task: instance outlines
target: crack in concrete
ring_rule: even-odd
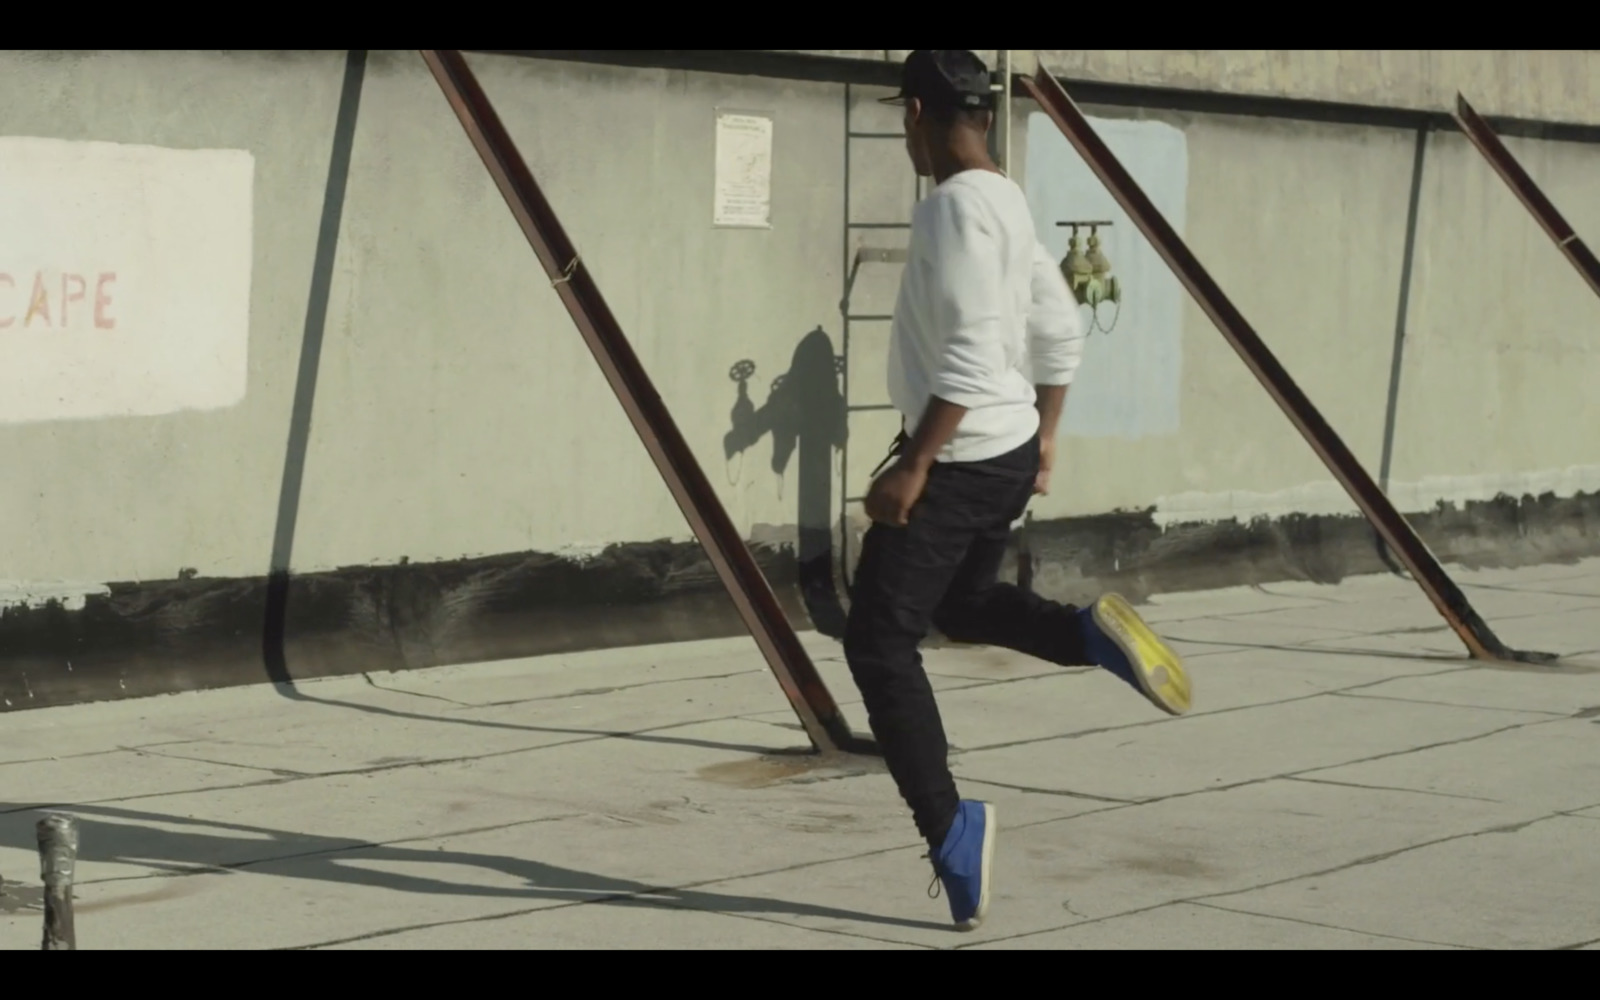
[[[1181,717],[1162,717],[1141,722],[1102,727],[967,748],[966,753],[1005,749],[1059,740],[1076,739],[1088,736],[1165,724],[1171,724],[1231,713],[1275,707],[1332,695],[1356,691],[1401,679],[1434,677],[1477,668],[1469,667],[1453,667],[1441,670],[1409,675],[1405,678],[1386,677],[1376,680],[1275,700],[1193,712]]]
[[[218,761],[203,757],[177,754],[157,751],[144,747],[119,747],[118,749],[138,755],[190,762],[197,762],[225,768],[269,773],[282,778],[300,778],[313,776],[309,773],[285,769]]]
[[[468,763],[570,746],[607,739],[646,739],[672,730],[718,722],[741,720],[741,716],[729,715],[690,721],[630,732],[599,732],[535,746],[479,754],[377,765],[361,768],[306,774],[302,777],[277,777],[265,779],[93,799],[73,803],[48,802],[17,806],[0,811],[0,815],[33,810],[54,809],[70,810],[74,805],[106,805],[183,795],[240,790],[337,777],[357,776],[413,768],[422,769],[453,764]],[[196,758],[166,755],[178,759],[209,763]]]
[[[1407,626],[1399,628],[1370,631],[1364,630],[1349,634],[1356,635],[1384,636],[1439,631],[1448,631],[1448,626],[1433,625],[1429,626]],[[1230,613],[1216,618],[1223,621],[1291,611],[1305,610],[1300,608],[1280,608],[1267,610]],[[1542,610],[1518,614],[1498,614],[1493,616],[1496,621],[1505,621],[1529,618],[1563,611]],[[1363,604],[1389,604],[1382,596],[1366,600],[1347,602],[1337,602],[1349,608],[1356,608]],[[1600,607],[1600,597],[1593,595],[1565,594],[1559,596],[1570,596],[1586,600]],[[1507,589],[1511,592],[1526,593],[1531,592],[1506,588],[1498,588],[1493,585],[1476,585],[1482,589]],[[1290,627],[1311,628],[1330,631],[1335,630],[1321,626],[1290,625]],[[1586,607],[1563,610],[1579,611],[1592,610]]]
[[[1555,718],[1535,720],[1507,725],[1482,733],[1456,739],[1443,741],[1398,751],[1388,752],[1343,763],[1304,769],[1284,776],[1296,776],[1310,774],[1418,753],[1430,750],[1459,745],[1530,727],[1545,725],[1570,720],[1565,716]]]
[[[1535,825],[1560,817],[1560,813],[1552,813],[1534,819],[1501,824],[1484,829],[1449,835],[1371,855],[1325,869],[1274,880],[1246,889],[1204,894],[1190,898],[1190,902],[1239,896],[1292,882],[1335,875],[1357,868],[1381,863],[1412,852],[1457,841],[1498,834],[1517,833]]]
[[[1217,785],[1126,802],[1063,817],[1052,817],[1022,824],[1008,825],[1009,830],[1026,829],[1053,823],[1068,823],[1080,818],[1117,810],[1158,804],[1196,796],[1221,793],[1281,780],[1317,781],[1328,784],[1343,784],[1326,779],[1311,779],[1302,776],[1421,751],[1465,743],[1515,729],[1558,722],[1565,719],[1548,719],[1518,724],[1489,732],[1411,749],[1386,753],[1331,765],[1327,765],[1247,779],[1223,785]],[[1394,792],[1400,794],[1431,794],[1422,790],[1351,784],[1347,786],[1357,790]],[[967,777],[960,780],[980,783],[980,779]]]
[[[49,762],[79,760],[92,757],[114,754],[121,752],[138,751],[146,747],[156,747],[180,745],[204,741],[191,739],[185,739],[147,744],[131,747],[119,745],[108,749],[87,751],[14,760],[0,761],[0,767]]]
[[[723,674],[701,675],[684,678],[666,678],[607,687],[585,689],[555,694],[469,705],[470,709],[487,709],[583,697],[592,697],[664,685],[719,680],[762,673],[760,669],[745,669]]]
[[[1144,804],[1146,800],[1121,799],[1065,790],[1049,789],[1010,784],[991,780],[968,777],[958,779],[964,784],[986,785],[1031,794],[1037,794],[1073,798],[1121,806]],[[1074,815],[1087,815],[1086,812]],[[1104,810],[1093,810],[1097,812]]]
[[[369,673],[363,672],[360,676],[373,688],[387,692],[430,700],[434,700],[461,707],[472,707],[471,703],[463,702],[439,695],[390,687],[377,683]]]
[[[1390,695],[1362,693],[1348,693],[1344,691],[1329,692],[1341,696],[1435,706],[1476,710],[1546,715],[1558,718],[1572,718],[1571,714],[1537,709],[1507,708],[1498,706],[1465,704],[1432,700],[1423,698],[1412,698]],[[1407,678],[1397,678],[1402,681]]]
[[[1493,799],[1469,795],[1395,786],[1362,784],[1354,782],[1344,782],[1328,779],[1301,777],[1292,774],[1285,776],[1285,780],[1366,790],[1376,790],[1425,795],[1496,804],[1504,804],[1502,800]]]
[[[1473,946],[1463,945],[1447,942],[1416,938],[1348,927],[1300,918],[1236,908],[1219,906],[1209,902],[1197,901],[1188,904],[1220,912],[1247,915],[1256,917],[1293,923],[1324,929],[1415,944],[1430,945],[1459,950],[1486,950]]]
[[[1592,574],[1580,574],[1572,577],[1563,577],[1545,581],[1532,581],[1542,586],[1530,586],[1524,587],[1490,584],[1461,584],[1464,589],[1488,590],[1509,593],[1572,597],[1587,600],[1600,606],[1600,595],[1544,589],[1542,583],[1558,584],[1589,578]],[[1559,611],[1538,613],[1562,613]],[[1588,610],[1580,608],[1570,610]]]

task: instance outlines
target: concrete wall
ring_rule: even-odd
[[[373,55],[365,82],[331,290],[293,568],[302,573],[352,564],[589,547],[689,532],[434,81],[413,53]],[[16,103],[5,112],[5,134],[250,150],[257,163],[250,383],[244,402],[228,411],[124,421],[61,422],[0,428],[9,463],[30,473],[7,481],[8,571],[17,578],[134,579],[168,577],[189,566],[206,576],[262,573],[271,543],[343,64],[339,55],[176,55],[153,74],[149,56],[132,53],[55,58],[18,54],[0,63]],[[754,357],[767,378],[783,370],[796,342],[819,323],[834,325],[840,279],[842,123],[837,87],[497,59],[475,59],[490,93],[701,460],[725,486],[722,438],[736,391],[726,372],[741,357]],[[711,229],[713,108],[728,102],[768,109],[777,117],[774,187],[779,197],[771,232]],[[724,497],[741,526],[788,522],[772,477],[751,461]]]
[[[1440,111],[1452,109],[1459,91],[1483,114],[1543,122],[1600,125],[1600,50],[1015,50],[1015,72],[1032,73],[1040,62],[1056,75],[1073,80],[1200,91],[1224,94],[1353,104],[1396,109]],[[899,62],[908,50],[803,50],[813,54],[854,60]],[[995,66],[993,50],[978,50],[980,55]]]
[[[738,631],[684,521],[434,82],[414,53],[372,53],[361,84],[342,210],[328,214],[330,164],[346,68],[342,53],[123,53],[0,55],[0,135],[248,153],[253,189],[246,212],[211,225],[225,235],[248,225],[248,364],[239,401],[173,412],[0,421],[0,552],[0,635],[31,699],[89,697],[88,660],[125,693],[220,682],[203,663],[226,663],[230,683],[260,675],[264,594],[275,550],[299,579],[289,600],[287,673],[298,676]],[[842,398],[823,370],[845,348],[838,309],[846,265],[857,247],[903,244],[902,231],[845,228],[851,222],[907,221],[916,191],[898,140],[853,141],[846,179],[846,96],[842,85],[473,55],[471,62],[739,528],[754,542],[801,628],[820,618],[816,579],[795,599],[795,526],[836,524],[840,491],[861,494],[898,421],[891,413],[852,414],[846,455],[836,448]],[[1172,308],[1170,340],[1155,342],[1137,307],[1091,346],[1082,377],[1135,386],[1124,431],[1071,419],[1058,491],[1036,503],[1040,590],[1063,596],[1111,583],[1136,592],[1262,576],[1325,576],[1377,568],[1352,555],[1306,555],[1361,534],[1352,506],[1223,340],[1122,219],[1107,249],[1135,296],[1164,295]],[[1456,136],[1433,135],[1427,149],[1392,456],[1392,492],[1407,511],[1548,491],[1576,504],[1600,488],[1600,422],[1585,387],[1600,378],[1600,305],[1486,165]],[[1157,123],[1182,143],[1181,232],[1358,455],[1376,474],[1383,451],[1415,136],[1406,131],[1090,107],[1097,120]],[[771,230],[713,228],[714,114],[719,107],[770,114],[774,122]],[[1513,140],[1513,149],[1581,233],[1600,232],[1599,146]],[[1418,521],[1438,549],[1468,558],[1563,558],[1591,544],[1582,507],[1559,540],[1512,553],[1474,521],[1459,553],[1444,522]],[[882,403],[884,323],[851,324],[849,403]],[[851,296],[853,313],[889,312],[898,267],[869,264]],[[1030,144],[1055,141],[1017,101],[1012,172],[1029,187]],[[895,131],[898,118],[857,87],[851,128]],[[204,310],[178,324],[205,353],[225,335]],[[26,265],[23,233],[0,231],[0,272]],[[799,561],[838,562],[827,531],[800,544]],[[1327,517],[1319,538],[1284,538],[1284,518]],[[1159,357],[1168,375],[1140,383],[1141,357]],[[745,405],[729,369],[753,361]],[[318,242],[332,247],[319,301]]]

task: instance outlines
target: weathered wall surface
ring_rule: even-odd
[[[1600,51],[1588,50],[1017,50],[1013,52],[1014,72],[1032,73],[1039,64],[1067,79],[1238,95],[1366,105],[1393,109],[1443,111],[1454,107],[1456,93],[1462,93],[1485,115],[1569,124],[1600,125]],[[908,50],[805,50],[812,54],[867,61],[902,61]],[[993,50],[978,50],[980,55],[995,66]]]
[[[0,178],[0,337],[0,553],[0,686],[10,707],[219,683],[411,666],[735,632],[739,627],[687,527],[431,77],[413,53],[371,53],[362,77],[348,77],[341,53],[13,53],[0,57]],[[856,546],[838,531],[841,495],[861,495],[897,424],[893,414],[843,408],[884,403],[882,320],[840,321],[839,297],[856,248],[903,245],[905,223],[917,192],[899,139],[846,139],[846,131],[897,131],[876,90],[742,76],[473,55],[470,60],[739,528],[751,539],[799,627],[836,628],[840,604],[828,580]],[[1586,387],[1600,380],[1600,305],[1488,167],[1456,135],[1431,135],[1425,153],[1396,407],[1388,405],[1417,136],[1402,130],[1089,106],[1104,135],[1371,472],[1388,461],[1391,494],[1444,556],[1476,561],[1566,558],[1599,547],[1600,421]],[[1065,252],[1063,220],[1113,219],[1103,237],[1126,294],[1110,333],[1095,333],[1064,423],[1064,468],[1027,534],[1038,589],[1067,598],[1113,584],[1137,595],[1174,587],[1375,571],[1382,567],[1351,503],[1051,125],[1017,101],[1012,164],[1054,252]],[[712,226],[717,109],[772,119],[771,229]],[[1511,146],[1581,233],[1600,231],[1600,146],[1512,139]],[[864,265],[849,309],[868,318],[890,311],[899,266]],[[94,325],[100,275],[116,272],[108,292],[117,329]],[[338,135],[340,101],[360,96],[352,133]],[[33,308],[40,274],[51,318]]]

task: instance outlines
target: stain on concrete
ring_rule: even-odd
[[[190,877],[164,877],[159,879],[166,884],[157,888],[99,901],[74,904],[75,915],[98,913],[132,906],[169,901],[198,893],[207,887],[203,880]]]
[[[13,914],[26,911],[37,911],[42,913],[44,890],[43,885],[31,886],[8,881],[0,885],[0,914]]]
[[[1215,869],[1194,858],[1165,855],[1155,855],[1146,857],[1116,858],[1111,863],[1117,867],[1127,870],[1169,878],[1190,879],[1202,879],[1214,877],[1217,873]]]
[[[751,789],[770,787],[781,784],[799,784],[859,776],[884,770],[882,762],[876,759],[844,754],[818,754],[805,749],[712,765],[699,769],[695,774],[702,780],[738,788]]]
[[[608,648],[744,635],[745,629],[698,543],[659,542],[616,545],[583,562],[553,554],[525,553],[441,562],[352,567],[291,578],[282,646],[293,679],[400,670]],[[186,575],[182,579],[113,583],[71,607],[60,601],[0,608],[0,712],[257,683],[268,679],[263,654],[268,578],[214,579]],[[1138,602],[1158,593],[1298,580],[1334,584],[1351,575],[1386,572],[1370,528],[1357,516],[1310,516],[1158,526],[1150,510],[1032,523],[1028,530],[1035,592],[1080,604],[1111,588]],[[1600,554],[1600,493],[1567,498],[1525,497],[1438,507],[1410,519],[1441,561],[1479,568],[1574,562]],[[795,548],[781,544],[750,546],[794,627],[811,630]],[[1015,548],[1004,577],[1015,578]]]

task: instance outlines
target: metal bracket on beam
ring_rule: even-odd
[[[857,250],[846,283],[844,293],[840,306],[841,313],[847,313],[849,298],[862,263],[906,263],[908,259],[908,250],[904,248],[882,248],[862,247]]]
[[[421,50],[421,55],[477,151],[661,475],[697,537],[817,751],[876,753],[875,742],[852,732],[750,552],[731,521],[576,250],[459,50]]]
[[[1374,481],[1163,216],[1096,133],[1058,80],[1041,67],[1033,78],[1021,82],[1057,126],[1221,332],[1381,536],[1476,659],[1546,663],[1557,658],[1553,654],[1517,651],[1507,647],[1478,615],[1423,542]]]

